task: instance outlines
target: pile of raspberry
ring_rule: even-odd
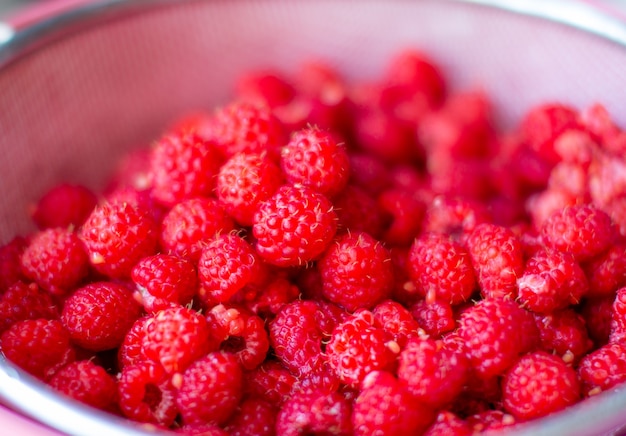
[[[233,101],[212,111],[198,110],[172,122],[150,146],[131,151],[101,193],[69,182],[51,188],[29,211],[38,230],[5,243],[0,249],[0,344],[3,356],[64,395],[153,429],[191,435],[468,435],[515,427],[564,409],[626,382],[626,135],[600,103],[581,110],[560,101],[532,107],[513,129],[502,129],[490,97],[480,90],[450,90],[440,67],[424,53],[409,49],[394,56],[375,80],[347,81],[336,69],[322,61],[303,63],[296,71],[255,70],[237,80]]]

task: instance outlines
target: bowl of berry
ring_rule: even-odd
[[[593,2],[489,1],[350,2],[99,0],[45,3],[0,24],[0,334],[0,422],[15,434],[78,435],[470,435],[502,432],[515,435],[620,435],[626,430],[626,133],[622,89],[626,89],[626,20]]]

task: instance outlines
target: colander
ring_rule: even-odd
[[[251,68],[274,67],[289,73],[303,61],[321,57],[337,67],[350,80],[375,78],[391,55],[406,47],[420,48],[442,66],[453,89],[482,88],[492,96],[502,128],[513,125],[530,106],[552,99],[583,108],[602,101],[620,125],[626,125],[624,94],[626,87],[626,28],[622,17],[607,14],[591,2],[540,0],[395,0],[385,1],[177,0],[110,0],[90,1],[46,2],[0,26],[0,243],[33,230],[27,216],[28,206],[56,181],[78,182],[99,190],[119,157],[129,149],[149,144],[176,115],[191,109],[211,108],[227,101],[238,73]],[[9,363],[0,360],[0,400],[8,407],[0,409],[0,433],[13,434],[129,435],[152,434],[149,428],[138,426],[59,397]],[[622,388],[592,398],[563,412],[528,424],[514,433],[522,435],[616,435],[626,423],[626,390]]]

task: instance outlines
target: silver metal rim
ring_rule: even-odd
[[[154,434],[148,427],[134,425],[127,421],[90,408],[71,400],[59,401],[58,395],[38,381],[6,361],[0,352],[0,399],[16,410],[54,429],[71,435],[94,434],[105,434],[113,436],[142,436]],[[57,39],[97,24],[141,10],[146,6],[173,4],[177,0],[96,0],[90,3],[43,19],[19,30],[14,28],[8,23],[0,21],[0,68],[3,68],[34,50],[40,49]],[[626,24],[618,18],[610,16],[587,4],[565,0],[440,0],[450,2],[471,4],[534,17],[575,28],[626,47]],[[558,415],[542,419],[540,423],[529,422],[513,434],[520,435],[558,435],[566,423],[570,435],[613,434],[618,430],[609,426],[616,416],[623,416],[626,405],[626,391],[621,388],[603,394],[601,398],[587,400]]]

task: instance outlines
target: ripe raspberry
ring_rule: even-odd
[[[423,436],[471,436],[472,432],[468,423],[450,411],[439,411],[433,424],[424,432]]]
[[[30,213],[33,221],[40,229],[75,226],[77,227],[83,224],[94,208],[97,203],[97,196],[89,188],[79,185],[63,183],[55,186],[45,193],[32,208]]]
[[[261,284],[266,276],[266,269],[263,263],[250,244],[237,234],[231,233],[217,235],[205,242],[198,264],[198,275],[201,286],[199,296],[205,302],[227,302],[239,291],[248,285]]]
[[[541,347],[544,351],[561,357],[563,361],[569,364],[575,363],[593,347],[593,343],[589,337],[584,319],[582,316],[571,309],[564,309],[544,315],[535,315],[535,319],[540,335]]]
[[[195,267],[192,262],[175,256],[163,254],[157,254],[142,259],[132,268],[131,277],[137,287],[134,295],[142,304],[146,312],[151,313],[174,306],[185,306],[190,303],[198,288],[198,280]]]
[[[521,308],[515,302],[508,300],[491,299],[487,300],[481,300],[461,313],[457,331],[459,337],[464,343],[467,355],[474,370],[483,379],[502,374],[515,362],[520,355],[534,348],[535,344],[538,340],[538,332],[532,315]]]
[[[350,311],[362,308],[369,309],[390,295],[393,284],[393,268],[388,250],[384,248],[382,244],[366,233],[360,232],[355,232],[339,236],[318,262],[318,268],[321,274],[323,283],[323,295],[329,300]]]
[[[395,341],[402,349],[409,339],[417,335],[420,327],[409,311],[399,303],[391,300],[386,300],[377,305],[372,311],[374,318],[374,325],[379,328],[383,329],[387,334],[390,340]]]
[[[343,190],[348,181],[350,171],[348,155],[343,145],[338,143],[331,133],[315,128],[307,128],[295,132],[288,143],[281,149],[281,166],[288,182],[307,186],[327,196],[332,197]]]
[[[381,239],[388,244],[400,246],[409,246],[422,228],[423,218],[425,214],[425,204],[410,191],[405,189],[394,188],[383,191],[377,198],[377,203],[381,213],[387,216],[387,223],[384,227]]]
[[[476,278],[469,253],[461,244],[444,235],[428,233],[415,240],[411,247],[407,268],[417,287],[417,292],[426,299],[428,303],[440,300],[455,305],[468,301],[476,288]]]
[[[560,358],[542,351],[537,351],[522,356],[510,369],[505,376],[503,384],[503,403],[506,410],[517,418],[523,420],[537,418],[556,412],[579,401],[580,397],[580,384],[575,370],[570,367]]]
[[[275,315],[279,312],[283,305],[287,304],[297,299],[300,295],[300,289],[288,279],[280,276],[276,276],[268,281],[256,286],[248,286],[245,290],[244,294],[241,299],[234,298],[236,302],[240,302],[252,312],[264,319],[273,319]]]
[[[611,308],[611,314],[609,342],[626,342],[626,286],[617,290]]]
[[[34,234],[21,257],[22,269],[25,276],[36,282],[44,289],[56,295],[64,295],[73,290],[89,272],[89,261],[82,242],[75,232],[59,228],[50,228]]]
[[[363,189],[355,185],[349,184],[337,195],[333,199],[334,209],[338,218],[338,233],[343,233],[349,231],[362,231],[369,234],[378,239],[382,234],[385,223],[385,216],[379,208],[375,199]]]
[[[571,254],[548,249],[539,251],[527,261],[523,274],[518,279],[518,294],[521,305],[535,312],[542,313],[547,313],[564,308],[571,304],[578,304],[589,288],[584,272]]]
[[[380,370],[387,370],[391,368],[400,350],[399,344],[388,340],[385,331],[375,326],[374,314],[364,309],[359,309],[345,321],[336,327],[326,347],[326,352],[329,365],[343,383],[356,388],[371,371]]]
[[[439,408],[449,404],[461,393],[469,373],[469,363],[464,354],[446,346],[443,341],[422,337],[417,337],[410,339],[399,356],[399,363],[397,371],[398,379],[405,382],[410,393],[418,400],[435,408]]]
[[[240,401],[243,393],[242,378],[242,371],[234,355],[224,352],[213,352],[196,360],[183,373],[178,392],[176,402],[184,423],[192,425],[207,423],[224,424],[234,412]]]
[[[542,158],[548,162],[555,163],[559,161],[559,157],[554,150],[554,142],[561,134],[568,130],[576,129],[578,126],[578,113],[574,108],[558,103],[546,103],[546,104],[535,107],[528,112],[521,124],[521,129],[526,141],[532,150],[538,153]]]
[[[256,248],[261,257],[269,263],[284,267],[302,265],[319,257],[330,244],[335,234],[337,226],[337,217],[329,200],[324,196],[304,186],[296,186],[282,185],[271,198],[261,204],[255,215],[253,227],[253,233],[256,239]]]
[[[47,380],[59,369],[75,360],[75,351],[70,342],[69,334],[59,320],[47,320],[42,318],[34,320],[26,320],[15,323],[1,335],[0,342],[2,353],[6,358],[30,374],[42,380]]]
[[[432,202],[427,209],[423,222],[422,232],[426,234],[430,232],[449,235],[454,239],[461,239],[470,233],[478,224],[491,221],[490,215],[485,206],[481,203],[471,200],[453,196],[437,196]]]
[[[149,360],[160,363],[168,374],[172,374],[184,371],[192,362],[211,351],[215,350],[214,340],[210,337],[211,333],[207,322],[203,316],[193,310],[182,307],[165,309],[153,315],[144,325],[144,335],[140,336],[141,344],[141,353]]]
[[[110,204],[128,204],[136,208],[146,211],[153,219],[157,223],[161,223],[163,217],[167,211],[167,208],[158,203],[152,195],[151,189],[143,189],[139,190],[132,187],[121,187],[107,193],[103,200]]]
[[[605,207],[621,197],[623,197],[626,187],[626,161],[623,157],[623,154],[614,155],[606,152],[596,152],[588,169],[588,180],[589,192],[593,203],[599,207]]]
[[[37,284],[18,281],[10,287],[0,298],[0,332],[4,331],[17,322],[25,320],[42,318],[49,319],[59,319],[59,310],[49,293],[42,290]]]
[[[129,276],[133,266],[144,257],[155,254],[158,240],[158,228],[152,217],[148,212],[125,203],[115,204],[109,204],[105,203],[95,208],[82,227],[79,234],[85,245],[91,263],[97,271],[112,278],[125,278]]]
[[[275,433],[276,417],[278,410],[268,402],[260,399],[250,398],[241,402],[234,414],[224,427],[230,436],[273,436]]]
[[[477,225],[467,239],[467,248],[470,255],[481,293],[486,298],[494,298],[515,297],[517,289],[517,280],[522,274],[524,267],[524,258],[521,243],[516,235],[510,229],[493,224],[485,223]]]
[[[289,371],[289,370],[278,361],[267,359],[259,366],[251,371],[244,372],[244,381],[245,393],[248,397],[261,399],[280,407],[282,404],[290,395],[296,379]]]
[[[577,261],[584,261],[602,253],[610,246],[614,238],[615,234],[610,217],[603,211],[591,205],[579,205],[564,208],[560,211],[554,213],[544,222],[541,232],[547,245],[563,252],[571,252]]]
[[[352,434],[351,409],[347,400],[337,393],[329,393],[322,391],[315,391],[311,392],[297,392],[283,404],[276,418],[276,433],[285,436],[295,436],[305,434],[321,434],[337,436],[347,436]]]
[[[442,102],[446,94],[446,84],[444,75],[437,64],[426,54],[411,49],[407,49],[400,52],[389,61],[383,80],[390,84],[407,86],[414,92],[418,92],[424,95],[430,104],[435,106]]]
[[[235,86],[236,94],[241,100],[261,103],[273,108],[287,104],[292,100],[296,93],[293,86],[279,71],[269,70],[247,71],[238,78]]]
[[[234,229],[234,221],[226,213],[215,199],[209,198],[198,198],[183,201],[174,206],[164,217],[161,228],[161,245],[167,253],[179,256],[196,263],[200,257],[202,248],[206,241],[221,233],[228,233]]]
[[[18,281],[24,278],[22,275],[21,266],[21,256],[28,243],[25,238],[19,236],[14,238],[6,244],[0,246],[0,295],[2,294]]]
[[[193,132],[171,132],[158,140],[151,154],[149,176],[152,183],[152,194],[155,199],[167,207],[171,207],[183,200],[191,198],[209,196],[215,187],[215,179],[221,164],[222,158],[213,143],[203,139],[197,134]]]
[[[142,342],[146,332],[146,324],[152,319],[152,315],[146,315],[137,319],[126,333],[122,342],[118,350],[118,367],[122,369],[127,366],[138,363],[147,359],[143,354],[142,347]]]
[[[444,334],[453,330],[457,327],[452,307],[449,303],[441,301],[428,302],[424,299],[414,304],[410,309],[412,315],[416,320],[421,329],[425,331],[430,336],[436,338],[440,337]]]
[[[589,285],[588,296],[595,298],[614,295],[615,291],[626,284],[626,243],[616,243],[600,254],[582,265],[587,277]]]
[[[352,418],[354,429],[354,434],[362,436],[375,434],[379,435],[422,434],[430,425],[435,417],[433,411],[410,394],[403,383],[394,378],[392,374],[384,371],[373,371],[366,376],[362,383],[361,389],[354,403],[354,408]]]
[[[278,155],[280,149],[286,142],[286,135],[280,122],[267,107],[263,107],[244,102],[235,102],[216,111],[212,125],[207,138],[213,140],[221,153],[228,158],[239,152],[254,153],[266,152],[270,155]]]
[[[588,189],[588,185],[587,168],[582,165],[574,163],[560,162],[552,169],[548,183],[548,190],[561,190],[576,198],[578,203],[586,203],[590,201]]]
[[[124,367],[119,376],[118,388],[119,392],[119,405],[122,412],[126,417],[139,422],[157,424],[167,428],[175,421],[178,412],[176,401],[177,390],[172,384],[171,377],[159,363],[145,361]]]
[[[218,173],[216,193],[222,207],[242,226],[252,226],[254,214],[261,203],[270,198],[283,183],[283,175],[279,166],[265,153],[258,154],[238,153],[233,156],[224,163]]]
[[[568,130],[560,134],[554,141],[554,149],[556,153],[562,161],[557,166],[562,163],[573,164],[587,167],[592,159],[593,154],[598,146],[589,130]]]
[[[357,151],[350,152],[349,156],[351,172],[350,177],[350,183],[360,187],[370,194],[376,196],[393,185],[393,178],[389,166],[371,154]]]
[[[108,374],[104,368],[96,364],[91,360],[82,360],[70,363],[59,370],[54,375],[48,382],[50,386],[59,392],[85,404],[106,411],[114,411],[118,403],[118,393],[116,380],[112,375]]]
[[[610,389],[622,383],[626,382],[626,342],[619,342],[617,343],[610,343],[599,348],[583,357],[578,366],[578,374],[582,383],[584,396],[593,396]]]
[[[128,188],[139,191],[146,191],[151,185],[149,174],[150,168],[150,160],[152,153],[152,148],[146,145],[131,149],[118,161],[105,191],[110,193],[111,192]]]
[[[78,289],[65,301],[61,316],[61,320],[68,331],[74,343],[88,350],[95,351],[103,351],[118,347],[122,342],[126,333],[141,314],[141,307],[134,299],[130,290],[119,284],[111,282],[95,282]]]

